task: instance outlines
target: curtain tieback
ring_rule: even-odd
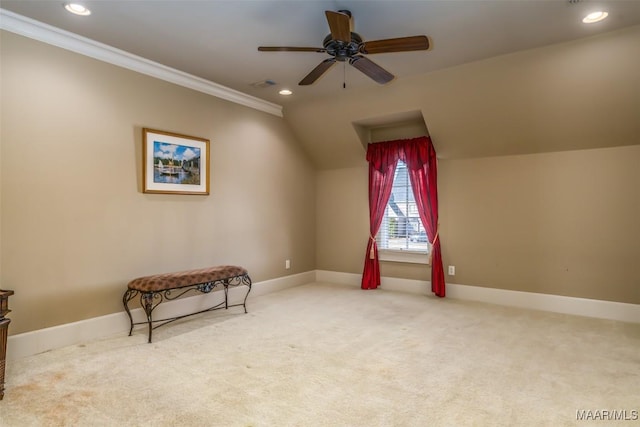
[[[428,262],[430,266],[432,264],[433,254],[433,248],[435,243],[439,236],[439,230],[437,230],[437,231],[432,242],[430,243],[429,250],[429,258]]]
[[[370,235],[371,245],[370,251],[369,253],[369,257],[371,260],[375,259],[375,255],[374,246],[376,242],[375,238],[374,237]]]

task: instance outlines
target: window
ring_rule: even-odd
[[[398,161],[395,173],[391,195],[386,207],[382,223],[376,238],[380,259],[384,261],[392,261],[426,263],[429,246],[429,240],[419,215],[405,162]]]

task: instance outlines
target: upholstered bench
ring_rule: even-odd
[[[135,325],[148,324],[148,342],[152,343],[152,330],[163,325],[185,317],[219,309],[239,306],[243,306],[246,314],[246,302],[252,283],[247,271],[241,267],[228,265],[201,269],[155,275],[137,278],[128,283],[127,290],[122,297],[125,310],[130,320],[130,329],[129,336],[131,336]],[[211,293],[217,286],[222,286],[224,290],[224,301],[212,307],[199,311],[179,316],[155,320],[152,319],[152,312],[159,304],[166,300],[175,300],[190,292],[199,293]],[[140,303],[145,312],[147,320],[143,322],[134,322],[129,307],[129,302],[138,295],[140,295]],[[230,305],[228,299],[228,287],[235,287],[245,285],[247,289],[243,302]]]

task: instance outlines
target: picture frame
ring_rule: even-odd
[[[143,128],[143,193],[199,195],[209,195],[210,187],[210,143],[207,139],[147,128]]]

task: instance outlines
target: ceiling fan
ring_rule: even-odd
[[[395,76],[363,55],[385,53],[424,50],[429,50],[429,40],[425,35],[370,41],[365,42],[359,34],[351,31],[351,12],[347,10],[339,10],[338,12],[330,11],[325,12],[326,17],[331,33],[325,37],[322,48],[308,47],[279,47],[259,46],[257,51],[270,52],[278,51],[327,53],[333,57],[324,60],[299,82],[299,85],[311,85],[337,62],[347,62],[378,83],[382,84],[389,83]]]

